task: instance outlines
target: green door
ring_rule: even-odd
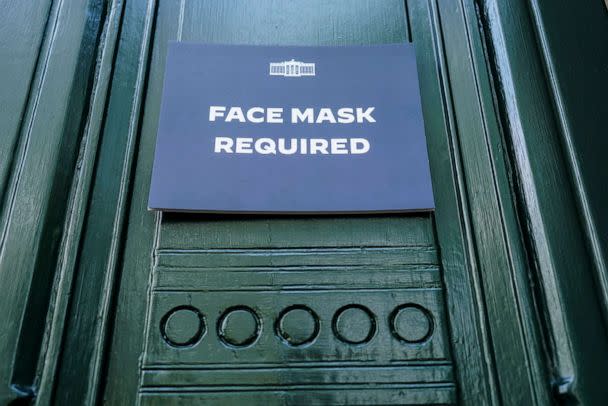
[[[95,165],[74,287],[54,389],[45,395],[58,405],[102,401],[110,405],[222,404],[514,404],[541,404],[548,400],[535,326],[531,320],[523,251],[520,244],[483,54],[472,2],[411,0],[406,7],[402,0],[274,1],[132,0],[108,10],[107,35],[100,38],[103,53],[98,65],[102,73],[96,86],[108,86],[107,98],[94,101],[93,108],[105,108],[100,143],[90,159]],[[319,45],[370,44],[412,41],[416,49],[437,211],[431,214],[311,217],[217,216],[149,212],[146,206],[159,112],[167,43],[175,40],[213,43]],[[518,389],[508,394],[497,389],[503,384]]]

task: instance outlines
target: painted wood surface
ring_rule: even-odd
[[[134,271],[121,277],[130,297],[138,291],[138,313],[149,315],[135,324],[148,331],[143,344],[146,348],[140,373],[137,352],[128,348],[142,348],[141,337],[127,337],[116,331],[113,343],[119,356],[110,362],[104,401],[111,403],[132,402],[137,395],[143,403],[215,401],[230,402],[334,402],[352,404],[421,402],[450,403],[456,401],[436,251],[431,218],[352,218],[299,219],[155,215],[145,210],[167,41],[173,39],[210,42],[277,43],[276,35],[283,37],[279,43],[306,44],[335,43],[332,37],[320,41],[316,30],[294,30],[296,8],[284,7],[274,10],[286,24],[275,25],[275,32],[268,32],[266,24],[257,26],[255,36],[227,28],[245,15],[272,18],[271,3],[251,5],[243,2],[230,5],[170,2],[158,4],[142,131],[136,174],[133,201],[129,224],[145,225],[129,228],[124,266]],[[405,10],[400,2],[393,2],[391,12],[377,6],[374,11],[393,27],[384,42],[404,41]],[[347,21],[352,9],[325,10],[322,2],[310,8],[306,27],[328,27],[320,18],[343,18]],[[421,330],[410,338],[411,344],[401,341],[397,331],[391,332],[391,315],[410,314]],[[119,296],[117,323],[134,324],[132,301],[128,310],[122,306],[127,297]],[[281,317],[302,318],[302,330],[281,330]],[[127,355],[134,373],[115,381],[115,368],[124,368]],[[191,318],[197,325],[186,327],[170,326],[175,317]],[[309,340],[315,340],[303,346],[291,345],[289,340]],[[360,10],[375,9],[362,1],[355,6]],[[149,304],[146,309],[149,282],[152,290]],[[373,38],[353,43],[382,42]],[[358,28],[338,24],[347,32]],[[315,319],[320,327],[315,335]]]
[[[545,82],[546,77],[563,78],[564,72],[554,64],[568,55],[548,51],[556,35],[542,25],[559,19],[540,1],[506,3],[468,0],[244,1],[146,0],[11,2],[0,26],[5,92],[0,96],[3,142],[0,148],[1,245],[0,268],[1,303],[9,322],[1,338],[0,401],[35,399],[36,404],[346,404],[550,404],[557,399],[601,405],[602,388],[593,381],[605,360],[605,333],[592,333],[602,326],[601,220],[588,188],[597,179],[579,176],[583,189],[576,189],[578,159],[572,159],[572,151],[594,151],[568,131],[581,126],[581,111],[564,104],[557,121],[550,103],[556,97],[570,100],[577,89],[562,81]],[[425,122],[437,209],[434,214],[392,216],[256,217],[148,213],[146,205],[159,109],[167,40],[221,43],[316,45],[367,44],[412,41],[416,47]],[[546,48],[538,55],[533,30]],[[549,137],[559,127],[565,139]],[[595,210],[589,218],[570,215]]]
[[[563,138],[573,134],[563,133],[565,121],[580,120],[575,116],[564,117],[565,111],[555,105],[556,78],[547,68],[543,48],[548,45],[536,37],[535,18],[540,18],[539,2],[533,1],[534,8],[529,8],[525,1],[503,2],[489,1],[484,9],[486,28],[494,44],[490,50],[493,60],[505,131],[505,142],[513,157],[515,188],[521,199],[521,222],[527,230],[527,243],[532,266],[531,279],[537,283],[535,295],[540,304],[550,362],[550,371],[556,396],[564,403],[603,404],[608,396],[608,387],[596,378],[605,367],[608,356],[608,345],[605,312],[601,304],[606,303],[601,255],[592,240],[599,238],[588,227],[591,217],[580,216],[585,203],[581,201],[583,180],[571,177],[577,169],[571,166],[571,151]],[[561,2],[550,6],[554,9],[543,17],[548,18],[556,15],[569,16]],[[602,171],[588,173],[584,182],[593,181]],[[599,200],[586,202],[594,205],[601,200],[602,191],[596,191]],[[605,141],[589,139],[589,143],[599,145]],[[588,21],[601,31],[594,18]],[[600,125],[601,121],[588,124],[590,128]],[[592,52],[595,42],[591,41],[588,51]],[[586,165],[602,165],[601,160]],[[567,44],[564,49],[571,50],[572,44]],[[584,32],[589,28],[576,27]],[[584,20],[576,23],[584,26]],[[582,78],[582,86],[588,86]]]
[[[220,345],[217,324],[229,305],[218,298],[211,302],[188,291],[208,291],[224,287],[228,278],[235,282],[236,293],[250,285],[281,292],[288,297],[290,286],[303,286],[284,269],[317,266],[339,267],[357,290],[364,286],[344,261],[354,254],[364,266],[376,242],[371,239],[376,222],[405,223],[400,230],[405,236],[419,219],[415,217],[347,220],[320,233],[333,219],[299,221],[274,219],[253,220],[151,215],[144,211],[160,96],[160,87],[166,40],[173,39],[242,43],[324,44],[387,42],[413,35],[419,57],[425,111],[433,169],[439,181],[435,186],[438,194],[437,229],[442,252],[449,313],[454,354],[463,402],[545,403],[549,384],[544,383],[538,345],[538,339],[533,314],[527,325],[521,325],[518,313],[531,310],[519,303],[527,297],[524,269],[523,259],[512,207],[497,199],[499,194],[509,201],[502,151],[462,149],[471,155],[471,181],[463,177],[456,116],[470,117],[471,111],[455,111],[447,94],[453,91],[451,73],[471,95],[453,93],[464,101],[470,100],[473,113],[483,115],[478,104],[479,81],[486,84],[486,100],[491,100],[485,70],[464,74],[459,63],[444,60],[444,41],[459,44],[457,35],[443,36],[441,30],[453,27],[464,34],[464,48],[455,52],[456,60],[476,57],[479,64],[483,61],[479,46],[465,40],[476,32],[462,31],[468,22],[462,8],[419,1],[410,3],[406,11],[385,13],[377,3],[372,9],[384,16],[391,16],[391,23],[368,25],[375,14],[360,17],[367,24],[361,27],[341,22],[356,8],[333,10],[333,15],[320,4],[306,9],[299,19],[312,18],[310,23],[293,26],[292,8],[238,4],[160,3],[154,11],[156,17],[146,98],[133,192],[126,245],[115,329],[104,400],[110,404],[134,401],[139,386],[141,399],[147,402],[201,400],[206,392],[203,376],[198,381],[191,375],[172,375],[176,379],[189,379],[195,385],[185,394],[167,378],[167,368],[180,370],[182,362],[206,362],[196,355],[206,352],[194,347],[181,353],[164,341],[161,325],[182,310],[184,318],[211,320],[208,341],[200,345],[225,361],[230,351]],[[378,387],[379,391],[356,395],[337,391],[335,400],[348,403],[439,402],[439,390],[398,400],[392,392]],[[300,395],[272,387],[272,377],[251,382],[267,394],[256,400],[297,400]],[[479,209],[472,211],[462,188],[467,181],[476,183],[495,173],[480,191]],[[504,344],[498,377],[494,373],[491,348],[487,347],[490,334]],[[276,317],[288,303],[269,300],[272,304],[258,305],[261,319]],[[491,321],[487,325],[483,307],[476,307],[476,300],[486,300],[482,293],[486,288],[493,303]],[[484,118],[463,132],[480,136],[479,145],[487,144],[489,135],[484,131]],[[367,32],[368,27],[401,27],[380,41]],[[499,396],[498,384],[522,387],[517,395]],[[119,333],[125,327],[147,330],[145,344],[141,337]],[[382,233],[380,246],[396,244],[403,249],[398,237]],[[238,24],[246,15],[252,21],[264,15],[264,24]],[[320,36],[317,30],[333,24],[333,37]],[[256,267],[270,267],[268,275],[257,281]],[[365,239],[358,244],[353,232],[363,226]],[[358,40],[345,41],[350,30],[361,30]],[[328,361],[340,353],[318,353],[319,361]],[[342,287],[339,277],[318,281]],[[326,244],[333,249],[334,262],[327,263]],[[314,392],[319,402],[329,401],[322,391]],[[203,274],[208,275],[197,284],[190,278]],[[331,318],[331,306],[326,305],[324,320]],[[415,258],[404,249],[401,261]],[[219,270],[236,276],[210,276]],[[366,280],[368,284],[383,282],[378,276]],[[336,20],[327,22],[316,20],[330,15]],[[481,157],[488,162],[483,169],[477,163]],[[404,27],[402,17],[409,16],[410,25]],[[505,316],[505,305],[516,310]],[[214,308],[210,316],[199,308]],[[133,365],[126,377],[123,365]],[[488,213],[494,216],[495,225],[487,221]],[[139,350],[144,352],[144,364],[140,364]],[[274,339],[259,348],[270,349]],[[503,185],[503,190],[495,190],[496,181]],[[134,313],[142,315],[138,323],[133,317]],[[316,238],[306,243],[309,232]],[[143,376],[134,366],[143,366]],[[391,265],[389,257],[384,257],[385,265]],[[294,360],[282,358],[286,366]],[[478,245],[487,251],[476,252]],[[474,46],[478,55],[470,55]],[[353,220],[366,226],[352,225]],[[390,278],[386,269],[381,275]],[[397,11],[401,3],[393,3]]]
[[[45,325],[49,302],[54,294],[52,290],[56,264],[60,256],[63,228],[83,124],[86,117],[91,83],[95,70],[96,46],[101,27],[103,1],[42,2],[10,2],[2,5],[1,41],[2,87],[0,118],[2,141],[0,149],[0,285],[2,289],[0,305],[5,314],[0,341],[0,402],[4,403],[16,397],[33,397],[39,375],[38,363],[45,338]]]
[[[555,104],[555,114],[559,131],[558,135],[564,150],[565,162],[569,172],[588,243],[594,265],[593,270],[604,311],[604,316],[608,321],[608,213],[605,209],[608,205],[608,192],[604,186],[608,172],[605,155],[608,150],[608,139],[605,135],[608,116],[608,104],[605,99],[608,87],[608,8],[599,2],[591,3],[586,7],[578,7],[573,3],[566,1],[553,2],[534,0],[531,4],[531,13],[552,98]],[[570,29],[566,36],[560,28],[567,25]]]

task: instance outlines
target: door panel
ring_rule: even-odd
[[[152,298],[141,387],[144,404],[166,403],[178,399],[206,399],[205,393],[214,393],[213,398],[236,402],[287,399],[302,402],[341,402],[350,404],[401,403],[415,399],[443,403],[454,401],[453,375],[450,359],[438,262],[430,217],[330,219],[321,220],[283,219],[232,221],[224,219],[213,221],[163,215],[158,238]]]
[[[440,274],[431,216],[301,219],[267,218],[211,218],[207,216],[159,214],[153,230],[153,277],[139,393],[143,404],[166,404],[171,402],[213,400],[225,402],[311,401],[356,404],[385,403],[451,403],[455,400],[453,372],[450,359]],[[156,127],[166,49],[169,40],[208,42],[263,43],[274,42],[304,44],[333,43],[331,34],[302,30],[302,26],[332,27],[323,19],[332,16],[347,20],[362,15],[362,7],[386,16],[378,26],[387,30],[381,38],[376,31],[367,38],[352,38],[351,43],[404,41],[406,32],[403,3],[395,0],[388,9],[360,2],[352,9],[326,10],[320,1],[313,14],[295,19],[297,9],[281,5],[281,16],[273,16],[271,5],[223,4],[212,2],[163,2],[159,4],[143,126],[142,146],[148,155],[139,162],[151,160]],[[138,210],[146,192],[150,173],[142,167],[136,171],[142,182],[142,196],[134,196]],[[275,28],[275,32],[254,27],[271,24],[278,17],[295,22]],[[246,15],[253,23],[236,31],[230,27],[241,24]],[[128,267],[131,252],[142,247],[126,247],[125,262]],[[295,23],[304,17],[309,19],[296,30]],[[156,215],[144,212],[149,220]],[[248,34],[240,30],[256,30]]]
[[[133,300],[123,294],[131,286],[142,293],[143,276],[137,283],[129,273],[152,273],[141,374],[126,387],[117,369],[122,367],[119,359],[111,360],[105,397],[109,403],[121,403],[137,392],[143,405],[209,401],[235,402],[332,402],[352,404],[422,403],[443,404],[455,402],[455,387],[437,248],[431,214],[402,216],[301,218],[230,217],[149,213],[145,208],[155,137],[167,45],[170,40],[229,43],[332,44],[388,43],[406,41],[407,30],[404,5],[400,0],[378,4],[362,1],[343,4],[319,2],[301,9],[287,2],[233,2],[165,1],[158,4],[149,77],[142,126],[142,135],[123,267],[123,284],[118,303],[119,311],[131,316],[144,306],[131,307]],[[120,350],[129,339],[119,315],[113,346]],[[136,332],[141,324],[131,324],[131,331]]]
[[[521,278],[509,283],[521,255],[508,219],[511,208],[499,147],[487,144],[492,98],[488,88],[479,88],[481,48],[478,36],[470,36],[460,3],[411,0],[406,11],[403,1],[258,1],[132,0],[124,3],[120,40],[84,236],[64,347],[80,350],[63,352],[53,400],[59,404],[92,403],[101,398],[106,404],[244,404],[279,403],[404,404],[498,404],[534,404],[536,400],[531,376],[513,372],[512,364],[531,363],[528,352],[536,351],[535,333],[522,330],[518,306],[524,294],[508,290],[522,285]],[[169,40],[220,43],[304,45],[368,44],[401,42],[411,39],[415,43],[437,213],[395,216],[326,216],[322,217],[218,216],[148,212],[146,207],[155,143],[167,46]],[[489,186],[475,189],[475,203],[470,211],[467,178]],[[497,381],[520,390],[500,398]],[[460,150],[458,132],[462,130],[470,147]],[[95,317],[83,318],[80,307],[95,309]],[[494,359],[491,341],[499,342],[502,353]],[[454,51],[443,50],[444,29]],[[457,93],[451,94],[448,70],[453,74]],[[453,109],[452,100],[459,100],[463,108]],[[468,19],[475,8],[467,2]]]

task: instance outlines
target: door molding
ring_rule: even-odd
[[[553,63],[548,57],[545,27],[539,24],[541,18],[538,0],[523,0],[504,2],[493,0],[478,0],[480,15],[488,43],[488,59],[495,85],[497,104],[504,136],[504,143],[512,164],[514,194],[517,199],[522,231],[530,257],[531,279],[535,285],[535,296],[541,317],[549,359],[550,372],[555,394],[559,399],[585,404],[602,404],[608,396],[608,387],[595,377],[602,373],[608,356],[608,344],[606,328],[606,271],[593,220],[589,215],[589,203],[580,183],[580,169],[572,159],[571,133],[564,126],[564,111],[559,107],[563,100],[556,90]],[[555,16],[559,15],[561,4],[551,4]],[[569,24],[585,24],[584,20],[571,22],[568,17]],[[564,30],[564,38],[573,34]]]
[[[528,264],[510,184],[508,158],[504,153],[498,118],[495,109],[492,82],[488,70],[482,35],[479,29],[475,5],[472,1],[450,2],[429,2],[437,33],[440,87],[443,100],[447,101],[444,107],[445,140],[441,146],[429,145],[432,172],[441,163],[453,172],[456,201],[444,209],[438,200],[436,213],[442,260],[448,261],[447,255],[456,252],[449,244],[441,241],[454,217],[458,217],[464,257],[455,259],[456,266],[464,266],[465,272],[450,274],[450,264],[444,263],[448,304],[452,321],[458,320],[466,295],[462,288],[470,290],[479,322],[479,333],[485,346],[484,358],[490,397],[484,403],[525,404],[546,404],[550,402],[550,387],[543,355],[543,345],[528,279]],[[480,403],[479,388],[463,388],[462,401],[466,404]],[[457,369],[460,373],[470,361],[456,352],[456,362],[466,363]],[[446,162],[441,151],[450,151],[450,162]],[[434,124],[436,117],[426,117],[425,124]],[[425,3],[409,0],[409,7]],[[467,385],[467,379],[459,379],[460,385]],[[503,389],[518,387],[517,393]],[[456,339],[455,350],[463,344]],[[467,393],[476,394],[467,399]]]

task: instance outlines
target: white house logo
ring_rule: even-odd
[[[299,61],[293,60],[287,61],[274,63],[270,62],[269,73],[272,76],[299,77],[304,76],[315,76],[315,63],[307,63]]]

